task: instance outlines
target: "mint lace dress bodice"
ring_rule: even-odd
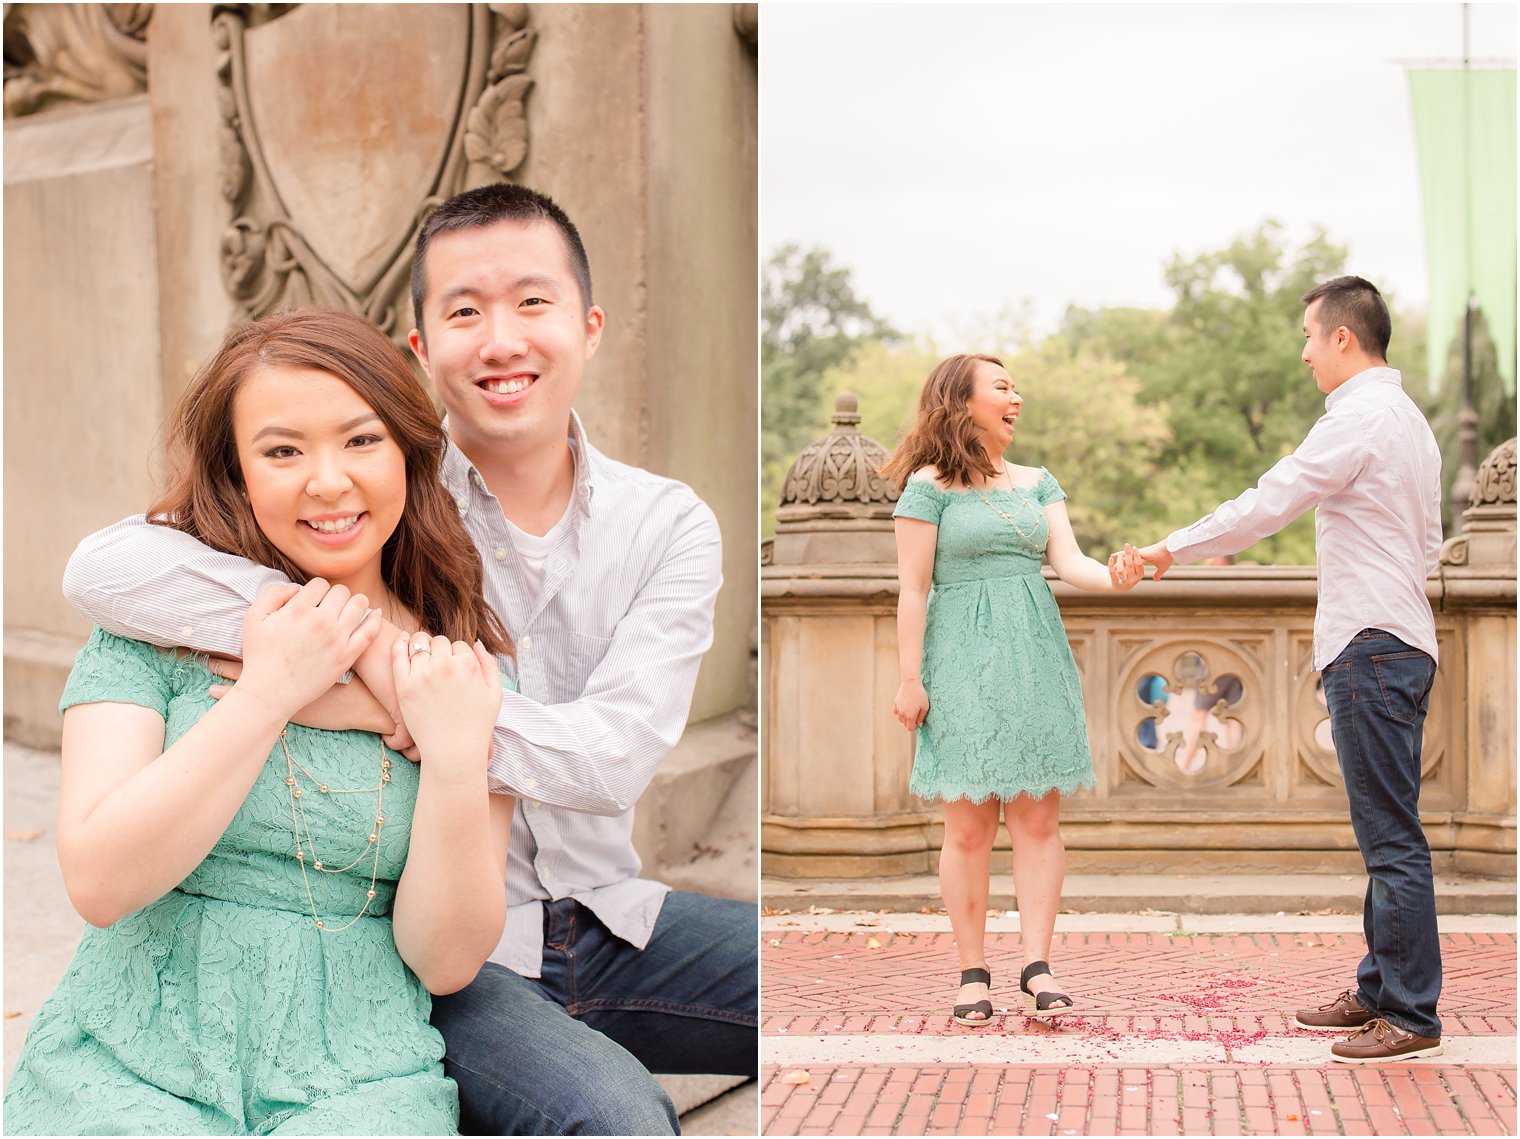
[[[291,754],[330,790],[324,795],[297,773],[314,852],[330,870],[357,863],[344,873],[315,872],[309,852],[305,882],[297,860],[285,755],[277,744],[230,825],[204,860],[170,893],[106,928],[89,927],[61,983],[32,1023],[5,1098],[5,1129],[11,1134],[455,1134],[458,1091],[442,1072],[443,1040],[428,1022],[431,997],[396,952],[389,913],[407,852],[419,774],[415,764],[382,749],[377,735],[356,731],[324,731],[289,725]],[[204,663],[97,630],[79,655],[61,705],[104,702],[140,704],[164,716],[166,749],[213,706],[206,690],[214,681]],[[333,793],[379,784],[382,756],[390,760],[376,868],[373,849],[364,854],[377,812],[374,792]],[[365,907],[373,871],[375,896],[365,917],[337,931]],[[316,929],[311,900],[329,929]]]
[[[907,481],[893,515],[930,522],[938,526],[932,587],[928,602],[921,675],[931,707],[917,735],[910,790],[919,796],[944,800],[1007,800],[1023,794],[1038,798],[1053,790],[1068,794],[1094,783],[1080,683],[1056,602],[1040,570],[1050,531],[1043,506],[1066,497],[1052,475],[1043,469],[1035,487],[983,492],[943,490],[922,474]]]

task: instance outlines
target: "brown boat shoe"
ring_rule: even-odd
[[[1442,1051],[1441,1039],[1423,1036],[1402,1030],[1380,1018],[1375,1018],[1345,1040],[1331,1046],[1331,1060],[1343,1063],[1366,1063],[1395,1062],[1406,1059],[1423,1059],[1440,1055]]]
[[[1312,1009],[1301,1009],[1296,1012],[1295,1020],[1298,1027],[1326,1031],[1344,1031],[1361,1028],[1374,1018],[1375,1014],[1362,1007],[1357,1000],[1355,989],[1348,989],[1328,1004]]]

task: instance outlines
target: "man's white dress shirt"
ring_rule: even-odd
[[[505,693],[494,736],[489,778],[493,788],[518,794],[506,878],[508,917],[492,959],[525,976],[539,976],[542,956],[542,900],[572,897],[588,907],[614,934],[640,948],[646,945],[669,887],[637,877],[641,864],[631,842],[634,803],[684,729],[701,657],[711,643],[714,603],[721,581],[721,540],[715,516],[687,485],[606,458],[589,444],[578,416],[572,413],[569,435],[575,466],[574,488],[566,514],[534,552],[542,573],[525,573],[500,503],[462,452],[450,441],[441,474],[483,559],[485,596],[514,640],[518,658],[502,662],[516,677],[521,692]],[[98,532],[82,541],[65,572],[64,593],[81,614],[111,633],[155,643],[241,657],[243,616],[262,589],[285,578],[269,568],[212,550],[186,534],[149,523],[140,514]]]
[[[1363,628],[1382,628],[1438,660],[1434,619],[1425,591],[1425,580],[1436,567],[1442,539],[1440,453],[1424,415],[1403,390],[1399,371],[1377,366],[1348,379],[1326,398],[1326,411],[1294,453],[1277,462],[1252,488],[1197,522],[1168,536],[1165,544],[1178,563],[1236,553],[1283,528],[1310,507],[1316,506],[1318,601],[1314,629],[1313,666],[1322,671]]]

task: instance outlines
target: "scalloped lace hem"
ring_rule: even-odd
[[[1023,794],[1037,800],[1054,791],[1058,792],[1063,796],[1069,796],[1081,790],[1092,790],[1095,786],[1095,776],[1075,781],[1069,784],[1053,783],[1032,788],[1003,786],[991,788],[955,789],[946,790],[923,788],[910,783],[910,792],[922,798],[947,802],[965,799],[975,806],[994,798],[1004,803]]]

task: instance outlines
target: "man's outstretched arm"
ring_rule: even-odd
[[[1187,562],[1236,553],[1277,532],[1320,501],[1346,486],[1365,464],[1369,451],[1360,423],[1351,419],[1338,420],[1328,415],[1317,422],[1296,451],[1280,460],[1258,480],[1257,486],[1222,505],[1202,519],[1139,551],[1141,559],[1155,566],[1158,581],[1175,561]]]
[[[253,602],[266,586],[289,581],[283,574],[249,560],[213,550],[192,536],[166,526],[151,524],[139,513],[84,538],[70,558],[63,578],[63,593],[78,613],[110,633],[166,647],[182,647],[229,657],[242,657],[242,620]]]

